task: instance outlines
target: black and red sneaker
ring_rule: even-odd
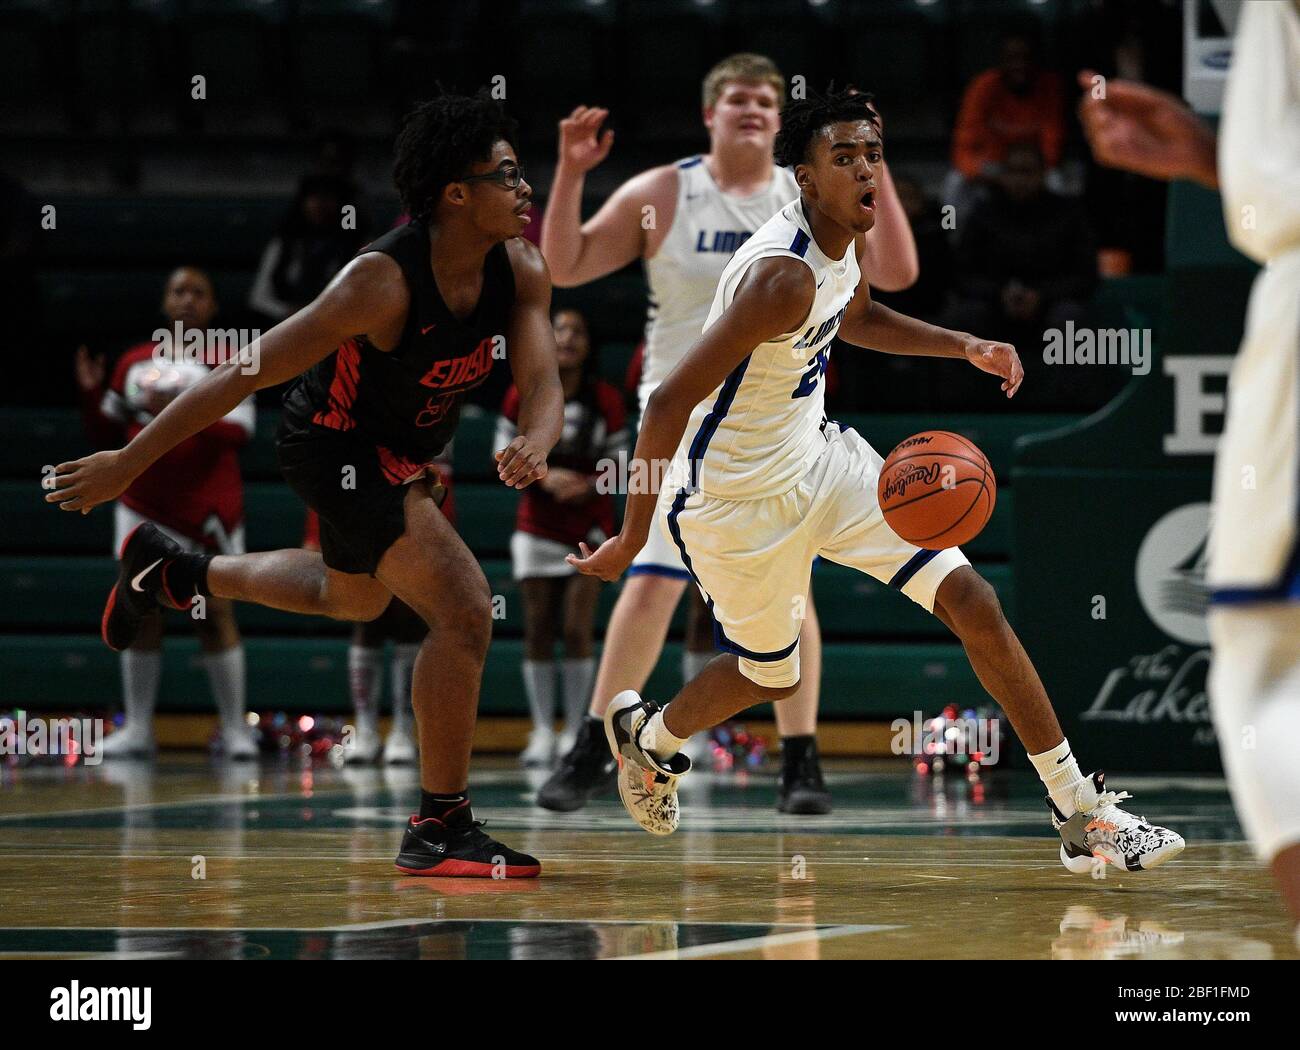
[[[484,822],[473,818],[470,806],[468,800],[440,818],[411,816],[395,864],[404,874],[433,877],[534,878],[540,875],[541,868],[538,860],[514,850],[493,839],[481,830]]]
[[[115,651],[123,651],[133,642],[145,617],[158,607],[185,608],[167,590],[164,571],[169,561],[184,553],[182,548],[151,523],[146,522],[139,525],[128,535],[119,554],[119,577],[108,597],[101,621],[101,634],[106,644]]]

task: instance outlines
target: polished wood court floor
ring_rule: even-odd
[[[684,782],[682,830],[665,840],[635,829],[613,798],[573,815],[549,814],[530,805],[537,780],[501,761],[477,761],[474,773],[475,809],[498,837],[543,859],[543,877],[523,882],[402,877],[391,867],[403,823],[419,795],[413,771],[296,768],[286,764],[224,765],[196,755],[94,767],[0,766],[0,958],[820,958],[1295,958],[1293,938],[1267,876],[1244,846],[1221,779],[1110,774],[1111,785],[1134,793],[1134,809],[1183,832],[1190,846],[1175,863],[1143,875],[1073,876],[1061,867],[1037,782],[1030,772],[995,771],[974,784],[961,777],[919,777],[901,763],[840,762],[828,770],[837,809],[828,817],[785,817],[775,813],[773,777],[694,773]]]

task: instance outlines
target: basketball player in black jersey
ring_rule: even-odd
[[[141,525],[124,543],[119,577],[102,617],[105,642],[118,651],[129,645],[144,616],[157,605],[186,608],[199,596],[211,595],[345,620],[372,621],[398,595],[430,628],[415,663],[412,694],[421,747],[421,812],[409,821],[396,864],[409,875],[531,877],[540,874],[538,861],[490,839],[473,819],[467,794],[468,768],[483,665],[491,632],[490,591],[483,571],[437,507],[443,493],[431,461],[453,434],[464,393],[483,382],[503,349],[521,396],[519,435],[497,454],[500,481],[519,489],[543,477],[563,422],[563,399],[549,314],[551,279],[539,251],[521,237],[531,193],[513,149],[514,123],[489,98],[445,95],[421,106],[409,117],[397,142],[394,178],[412,221],[369,244],[312,303],[268,332],[249,349],[177,398],[125,447],[59,465],[46,500],[81,513],[117,497],[136,476],[168,450],[217,420],[254,391],[298,378],[287,394],[277,450],[288,483],[321,517],[321,551],[288,550],[233,556],[187,555],[150,525]]]

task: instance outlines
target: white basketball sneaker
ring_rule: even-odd
[[[135,722],[129,722],[105,738],[101,746],[101,756],[108,758],[140,758],[151,757],[156,750],[152,722],[145,728],[139,728]]]
[[[374,764],[379,758],[382,742],[377,730],[371,726],[365,725],[360,725],[355,727],[350,746],[345,747],[344,762],[349,765],[353,764],[364,765]]]
[[[691,759],[679,752],[665,764],[640,746],[638,739],[648,720],[661,709],[659,705],[643,699],[633,690],[625,690],[614,697],[605,714],[605,730],[608,743],[618,763],[618,787],[620,798],[629,813],[643,829],[652,834],[662,836],[670,835],[678,828],[680,816],[677,794],[678,780],[691,769]]]
[[[412,765],[418,762],[418,750],[411,734],[405,726],[391,728],[384,745],[382,758],[384,765]]]
[[[246,725],[240,724],[223,730],[221,734],[222,752],[227,759],[234,761],[247,761],[256,759],[258,755],[258,747],[257,740],[251,728]]]
[[[1085,875],[1093,871],[1096,858],[1131,872],[1149,870],[1177,857],[1185,847],[1185,840],[1175,832],[1147,822],[1145,818],[1127,813],[1117,803],[1132,797],[1129,793],[1104,790],[1104,772],[1098,771],[1078,786],[1075,795],[1076,812],[1068,819],[1064,818],[1051,799],[1047,798],[1053,826],[1062,836],[1061,861],[1071,872]]]
[[[549,767],[553,762],[556,752],[557,736],[552,728],[545,726],[535,726],[530,732],[528,743],[519,756],[520,764],[526,768],[536,768]]]

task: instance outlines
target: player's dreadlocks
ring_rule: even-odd
[[[781,126],[774,145],[775,163],[788,168],[807,161],[809,148],[813,138],[825,128],[837,122],[868,120],[879,129],[879,119],[872,106],[873,96],[850,87],[835,91],[833,86],[823,95],[810,94],[806,99],[790,101],[781,113]]]
[[[502,139],[514,147],[517,133],[517,123],[505,114],[504,108],[483,90],[473,96],[445,93],[420,105],[408,115],[396,142],[393,176],[403,206],[413,218],[426,222],[431,217],[439,196],[446,185],[466,175],[473,163],[489,160],[494,142]]]

